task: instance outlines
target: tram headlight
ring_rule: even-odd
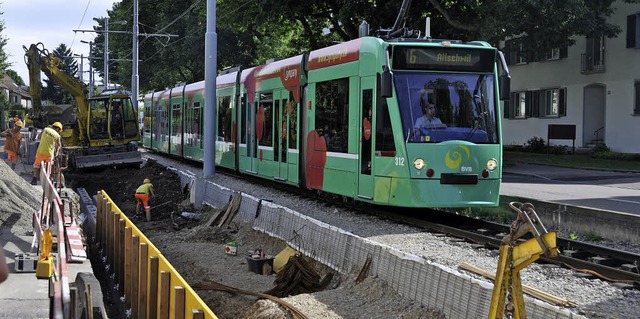
[[[495,159],[491,159],[487,161],[487,169],[490,171],[494,171],[497,167],[497,161]]]
[[[423,169],[426,165],[425,161],[421,158],[417,158],[419,159],[414,160],[413,164],[415,168],[419,170]]]

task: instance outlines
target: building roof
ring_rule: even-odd
[[[29,99],[31,98],[29,93],[18,85],[15,82],[9,75],[5,74],[4,73],[4,77],[0,80],[0,88],[4,88],[10,91],[23,97],[23,98],[27,98]]]

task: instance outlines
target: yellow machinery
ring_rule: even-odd
[[[509,204],[517,213],[517,218],[510,227],[510,234],[504,238],[500,247],[500,254],[493,291],[489,319],[501,319],[505,317],[509,318],[520,319],[526,318],[522,286],[519,271],[535,261],[543,254],[547,257],[555,257],[559,254],[556,245],[556,233],[547,231],[535,212],[532,204],[513,202]],[[524,241],[518,241],[521,237],[530,232],[534,238]]]
[[[42,43],[33,44],[28,48],[24,46],[25,54],[25,61],[29,70],[30,94],[32,98],[33,107],[28,116],[35,127],[43,128],[56,121],[62,122],[64,129],[62,133],[63,147],[68,157],[70,166],[74,168],[83,168],[104,166],[137,165],[142,162],[138,149],[138,144],[140,140],[140,131],[138,125],[137,105],[133,104],[129,95],[121,93],[102,94],[90,97],[85,83],[63,71],[64,66],[60,58],[44,49]],[[71,113],[62,106],[43,106],[41,95],[41,72],[45,73],[50,79],[73,96],[75,100]]]

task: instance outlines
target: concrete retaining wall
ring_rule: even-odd
[[[243,193],[240,208],[239,217],[242,221],[250,224],[253,228],[285,241],[295,249],[325,264],[342,273],[360,269],[368,257],[373,258],[369,275],[378,277],[389,283],[401,296],[411,299],[423,306],[441,310],[449,319],[462,319],[484,317],[489,313],[493,286],[491,282],[477,280],[459,271],[430,262],[418,256],[403,252],[358,236],[291,210]],[[555,319],[584,318],[569,311],[525,296],[526,307],[528,318]],[[204,203],[216,207],[222,207],[228,202],[233,193],[231,189],[206,181],[204,185]]]

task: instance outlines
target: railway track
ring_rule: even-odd
[[[557,237],[557,245],[559,256],[552,258],[541,257],[539,262],[554,264],[570,268],[589,277],[595,277],[608,281],[624,285],[629,288],[640,289],[640,255],[611,248],[565,238]],[[437,216],[438,222],[412,217],[405,214],[384,212],[384,217],[434,232],[446,234],[454,237],[463,239],[472,243],[492,248],[499,248],[503,238],[509,233],[509,226],[497,223],[440,211],[435,211],[433,216]]]
[[[422,228],[428,231],[446,234],[485,247],[497,249],[505,236],[509,233],[509,225],[501,224],[439,210],[429,210],[428,214],[422,211],[419,217],[413,217],[416,211],[398,211],[397,207],[392,210],[366,205],[356,205],[350,201],[322,193],[304,191],[300,189],[249,175],[238,176],[234,172],[218,168],[215,172],[243,179],[250,183],[259,184],[265,187],[275,188],[288,193],[303,197],[307,200],[311,199],[373,215],[396,222]],[[559,256],[554,258],[548,258],[542,257],[538,262],[553,264],[573,269],[588,278],[598,278],[618,284],[625,288],[631,288],[640,289],[640,255],[611,248],[565,238],[557,237]],[[202,168],[201,163],[187,162],[192,168]],[[155,153],[158,157],[162,155]],[[530,238],[526,236],[523,240]]]

